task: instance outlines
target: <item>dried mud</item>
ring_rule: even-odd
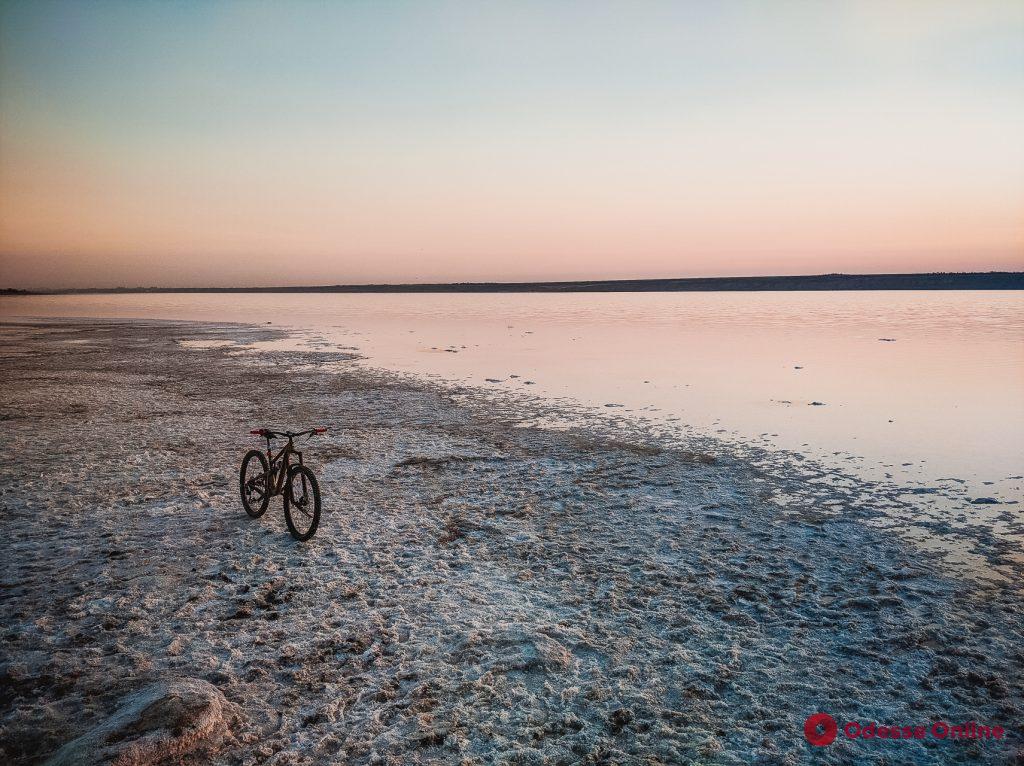
[[[506,415],[462,402],[440,389],[374,373],[331,352],[238,354],[231,345],[182,346],[183,340],[244,342],[278,337],[273,330],[230,325],[81,321],[2,324],[0,599],[3,639],[0,673],[0,752],[9,764],[41,763],[71,741],[103,727],[133,694],[169,679],[199,679],[215,686],[233,711],[215,748],[152,754],[148,762],[255,764],[574,764],[1014,763],[1019,756],[1024,647],[1020,593],[1011,585],[968,581],[946,572],[936,557],[869,523],[843,498],[829,506],[785,510],[772,501],[774,489],[792,483],[712,445],[657,445],[592,431],[516,427]],[[248,519],[238,502],[237,467],[258,425],[284,428],[326,425],[333,430],[303,449],[320,478],[325,508],[319,534],[307,545],[290,540],[278,498],[261,520]],[[814,749],[803,738],[803,721],[819,709],[845,720],[894,724],[978,721],[1006,726],[1007,741],[847,742]]]

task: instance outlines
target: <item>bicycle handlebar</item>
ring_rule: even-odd
[[[303,436],[308,436],[317,435],[325,433],[328,429],[324,427],[319,428],[315,428],[300,432],[275,431],[263,428],[249,431],[253,435],[261,436],[268,439],[283,438],[297,438]]]

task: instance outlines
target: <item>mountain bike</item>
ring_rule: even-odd
[[[262,427],[249,433],[267,439],[266,454],[256,449],[250,450],[243,459],[240,472],[240,490],[243,507],[250,517],[259,518],[264,514],[272,496],[282,495],[286,524],[293,538],[300,541],[307,541],[315,534],[320,520],[321,500],[318,482],[312,471],[303,464],[302,452],[295,448],[294,439],[326,433],[327,428],[316,428],[301,432],[273,431]],[[274,456],[270,442],[276,439],[287,439],[286,443]],[[298,463],[291,462],[294,457]]]

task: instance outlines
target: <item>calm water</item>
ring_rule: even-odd
[[[157,318],[271,323],[300,330],[304,338],[358,347],[372,366],[576,401],[630,417],[643,415],[709,434],[763,442],[833,461],[850,461],[855,470],[918,483],[953,477],[966,480],[971,493],[1020,500],[1024,457],[1024,294],[1013,292],[878,292],[782,293],[656,293],[463,295],[229,294],[96,295],[0,298],[0,316]]]

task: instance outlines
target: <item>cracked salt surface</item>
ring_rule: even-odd
[[[1024,486],[1011,475],[994,481],[982,481],[980,476],[968,469],[964,474],[971,479],[956,478],[960,486],[945,485],[928,467],[928,460],[904,461],[897,467],[892,463],[879,462],[845,451],[813,451],[806,442],[799,447],[804,453],[779,449],[777,432],[763,433],[758,438],[740,430],[721,428],[712,431],[687,425],[684,430],[690,438],[711,434],[719,441],[726,440],[739,450],[756,446],[773,460],[786,453],[788,460],[810,460],[827,469],[817,481],[837,482],[842,474],[845,481],[868,490],[871,496],[863,499],[876,511],[888,510],[901,529],[907,516],[913,517],[913,524],[928,524],[928,546],[935,550],[946,550],[949,562],[958,565],[967,576],[987,578],[1008,576],[1004,568],[968,550],[978,543],[972,527],[981,524],[983,534],[994,529],[991,520],[975,510],[981,490],[994,494],[993,500],[1011,509],[1010,526],[1020,530],[1019,498],[1024,496]],[[676,415],[658,414],[658,408],[628,408],[616,403],[603,403],[603,407],[619,409],[622,414],[611,420],[595,412],[603,400],[588,408],[574,398],[553,395],[549,385],[538,397],[512,399],[516,406],[528,411],[550,409],[545,405],[556,402],[561,410],[554,420],[538,419],[534,422],[551,424],[561,418],[574,418],[569,422],[590,427],[598,418],[604,427],[621,429],[637,424],[646,431],[682,422]],[[323,332],[300,328],[287,338],[256,346],[296,351],[330,346]],[[394,358],[395,350],[379,342],[370,343],[363,363],[380,367],[380,354],[384,353],[385,367],[393,373],[402,368]],[[1008,555],[1018,563],[1024,562],[1024,536],[1015,530],[998,528],[1002,541],[1011,545]],[[444,383],[454,380],[451,376],[421,371],[411,379]],[[822,444],[845,439],[839,424],[817,439]],[[921,540],[922,528],[905,531],[906,539]],[[477,381],[495,386],[504,382],[501,378],[481,377]],[[357,333],[330,328],[330,335],[349,336]],[[459,377],[456,383],[473,385],[474,376]],[[933,495],[930,502],[912,495]],[[978,436],[987,432],[978,424]],[[974,453],[965,446],[960,454]],[[825,499],[824,504],[838,502]]]
[[[755,445],[734,444],[617,414],[602,420],[585,408],[384,374],[333,351],[297,352],[277,330],[230,325],[81,321],[2,325],[2,419],[10,460],[4,460],[0,606],[4,635],[0,743],[6,762],[34,763],[105,722],[135,694],[174,676],[212,683],[239,714],[222,739],[184,762],[251,763],[800,763],[1013,763],[1018,743],[839,743],[812,754],[801,733],[804,718],[819,709],[853,721],[988,721],[1012,728],[1023,718],[1020,565],[1006,540],[965,515],[966,541],[991,570],[1013,580],[965,580],[941,558],[874,524],[902,524],[942,536],[902,495]],[[325,514],[318,537],[305,546],[289,539],[277,503],[260,522],[246,517],[237,500],[237,465],[256,425],[331,425],[329,435],[305,449],[323,487]],[[219,340],[257,348],[264,340],[283,344],[263,351],[178,343]],[[1004,506],[978,506],[1016,534],[1021,530]]]

